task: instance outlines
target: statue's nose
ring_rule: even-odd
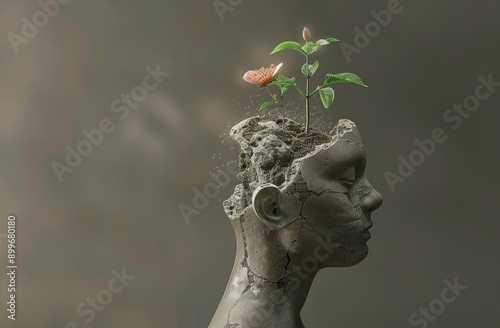
[[[373,188],[372,189],[371,193],[367,195],[361,200],[361,204],[364,212],[370,213],[372,212],[381,206],[383,202],[383,198],[379,192]]]

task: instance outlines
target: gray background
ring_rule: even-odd
[[[332,36],[354,45],[355,28],[374,20],[369,12],[387,8],[387,1],[242,1],[220,19],[211,0],[71,1],[15,54],[6,33],[20,33],[23,15],[29,18],[41,8],[33,1],[3,0],[0,6],[0,152],[0,233],[6,233],[7,214],[16,213],[18,222],[18,321],[7,320],[5,308],[0,311],[0,327],[63,327],[70,319],[83,327],[207,327],[224,290],[233,262],[235,248],[233,232],[220,204],[232,191],[235,180],[187,225],[177,207],[179,203],[191,204],[194,188],[202,189],[210,179],[210,174],[238,156],[236,144],[227,137],[231,125],[253,114],[266,96],[265,91],[240,80],[245,70],[284,61],[283,74],[298,76],[302,58],[295,52],[267,55],[282,40],[300,40],[302,26],[309,26],[315,38]],[[384,205],[372,216],[374,224],[368,259],[353,268],[324,270],[317,276],[302,315],[307,327],[410,327],[409,315],[439,297],[447,279],[469,286],[429,327],[498,327],[499,283],[498,153],[499,89],[455,131],[441,118],[445,111],[474,93],[480,75],[500,81],[499,1],[402,1],[403,10],[348,64],[338,44],[325,47],[314,57],[322,62],[317,75],[348,71],[359,74],[370,87],[366,89],[352,85],[337,85],[334,107],[326,112],[315,99],[313,124],[331,125],[342,117],[356,121],[363,135],[368,158],[367,177],[386,199]],[[81,130],[96,128],[102,118],[111,118],[116,128],[60,184],[51,167],[53,161],[65,162],[66,146],[75,147],[83,138]],[[449,138],[392,193],[383,175],[387,170],[396,173],[400,155],[406,158],[415,148],[414,139],[430,138],[433,128],[444,128]],[[110,109],[112,101],[141,83],[147,66],[158,65],[171,74],[123,121]],[[87,325],[74,309],[104,288],[112,277],[111,270],[124,268],[136,278]],[[302,118],[302,103],[292,94],[286,109],[288,116]],[[0,275],[0,299],[6,301],[6,275]],[[0,235],[0,254],[6,254],[6,239]],[[5,267],[6,255],[0,255],[0,266]]]

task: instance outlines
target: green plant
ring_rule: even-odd
[[[292,41],[286,41],[277,45],[271,53],[272,54],[288,49],[296,50],[305,56],[305,63],[301,68],[302,73],[306,79],[305,92],[297,85],[295,77],[287,77],[283,75],[275,76],[282,65],[282,63],[276,66],[272,65],[268,68],[261,67],[260,69],[247,71],[243,77],[245,81],[255,84],[260,84],[261,88],[266,87],[274,101],[266,101],[260,106],[259,111],[272,105],[276,105],[281,109],[284,123],[284,118],[283,99],[290,87],[294,87],[305,99],[305,129],[307,134],[309,127],[309,99],[318,92],[323,105],[326,109],[330,107],[333,102],[335,95],[334,89],[329,86],[336,83],[346,82],[366,86],[363,81],[355,74],[349,72],[333,74],[326,74],[323,83],[317,86],[315,90],[310,91],[310,79],[316,72],[319,67],[319,62],[317,59],[314,63],[310,64],[310,56],[322,46],[339,41],[338,39],[332,38],[320,39],[314,42],[311,41],[311,34],[308,28],[304,26],[303,33],[303,37],[305,44],[301,46],[298,42]],[[269,89],[268,85],[276,85],[280,90],[280,94],[275,94]]]

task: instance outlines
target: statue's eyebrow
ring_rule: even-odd
[[[328,169],[329,175],[335,176],[341,173],[345,170],[351,167],[355,167],[357,169],[364,168],[366,162],[366,158],[365,153],[363,149],[358,147],[354,144],[353,145],[357,147],[355,147],[355,151],[351,152],[348,157],[342,159],[342,161],[335,161],[334,159],[330,159],[332,164]]]

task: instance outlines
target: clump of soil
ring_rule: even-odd
[[[242,214],[245,208],[251,205],[253,191],[260,185],[267,183],[271,183],[279,187],[291,180],[296,173],[300,159],[317,151],[318,146],[332,143],[333,136],[311,127],[307,133],[302,125],[287,118],[283,127],[282,117],[267,115],[265,116],[257,116],[246,119],[237,124],[231,129],[230,136],[239,143],[241,150],[239,161],[240,171],[238,178],[240,184],[236,186],[235,190],[232,196],[224,202],[225,211],[231,219],[236,219]]]

